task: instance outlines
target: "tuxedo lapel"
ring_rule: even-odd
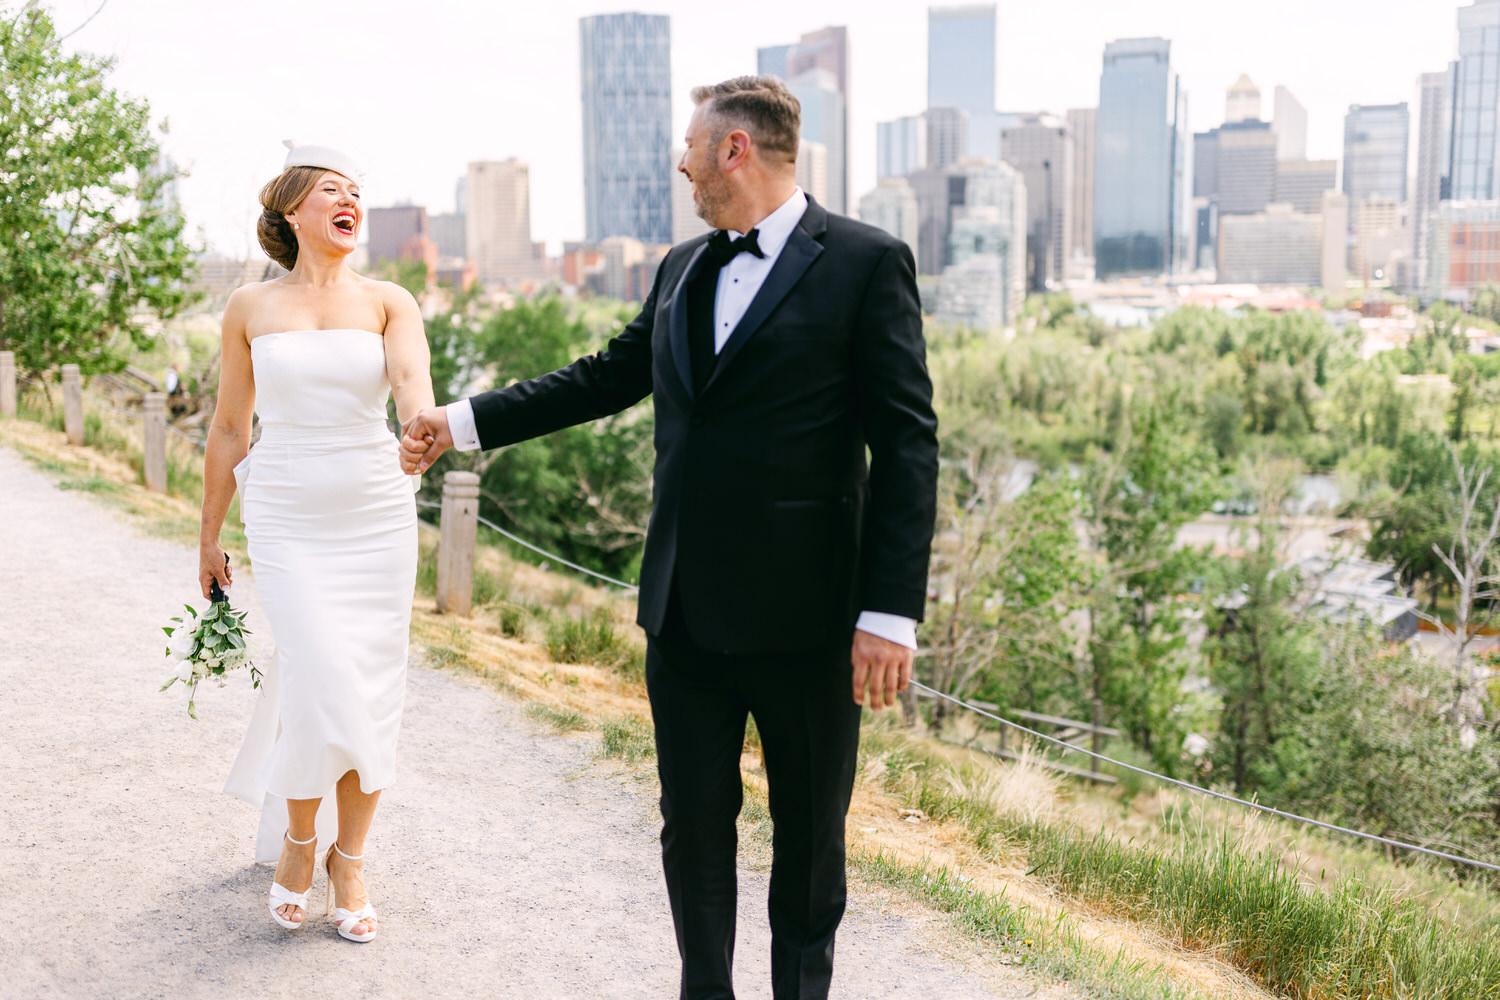
[[[809,210],[792,232],[770,272],[743,317],[730,336],[720,354],[714,374],[705,387],[711,387],[742,348],[794,287],[824,248],[810,233],[808,227],[820,234],[824,228],[821,223],[827,214],[809,198]]]
[[[672,358],[680,381],[690,399],[694,397],[694,384],[691,361],[688,324],[689,320],[688,289],[706,255],[707,247],[705,242],[694,252],[677,283],[673,291],[669,309],[669,335]]]

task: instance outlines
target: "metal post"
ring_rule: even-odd
[[[167,492],[166,415],[166,394],[158,392],[145,393],[143,402],[144,426],[143,468],[145,485],[148,490],[163,493]]]
[[[61,368],[61,372],[64,403],[64,422],[67,439],[70,444],[77,446],[83,446],[85,436],[80,367],[76,364],[63,364]]]
[[[1090,745],[1094,754],[1102,753],[1104,738],[1102,730],[1103,726],[1103,704],[1101,698],[1093,698],[1092,712],[1093,730],[1091,734]],[[1090,770],[1095,774],[1099,773],[1100,763],[1098,756],[1090,757]]]
[[[0,417],[16,417],[18,412],[17,395],[17,377],[14,351],[0,351]]]
[[[467,616],[471,611],[478,511],[479,476],[473,472],[451,471],[445,474],[440,517],[440,537],[438,550],[437,587],[436,603],[438,612]]]

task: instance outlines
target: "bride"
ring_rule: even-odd
[[[292,147],[281,174],[262,188],[258,236],[264,251],[290,272],[276,279],[240,288],[229,299],[223,321],[220,390],[206,450],[199,575],[205,597],[214,579],[227,591],[232,575],[218,537],[233,494],[238,488],[250,557],[277,651],[226,790],[263,807],[257,861],[280,855],[268,899],[273,920],[291,930],[302,925],[316,865],[318,805],[331,791],[336,799],[337,834],[323,859],[339,935],[360,943],[375,937],[377,917],[363,886],[361,858],[380,794],[395,778],[395,750],[404,700],[408,636],[417,560],[414,480],[401,473],[396,440],[386,424],[387,399],[393,395],[402,422],[434,403],[422,318],[413,296],[395,284],[364,278],[346,267],[362,222],[358,168],[348,156],[320,146]],[[253,412],[261,418],[261,438],[248,457]]]

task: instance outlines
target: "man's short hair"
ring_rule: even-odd
[[[787,162],[795,162],[800,141],[800,103],[780,78],[768,75],[738,77],[713,85],[695,87],[690,95],[696,106],[707,105],[708,120],[712,141],[716,144],[733,129],[742,129],[750,135],[752,142],[766,154],[784,157]]]

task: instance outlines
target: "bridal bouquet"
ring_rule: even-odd
[[[232,610],[227,600],[216,600],[200,616],[191,605],[185,605],[187,617],[170,619],[177,624],[162,627],[168,638],[165,654],[171,661],[172,674],[161,687],[162,692],[179,682],[185,685],[189,716],[196,720],[195,703],[196,688],[200,681],[212,677],[223,687],[225,673],[249,665],[253,687],[260,687],[261,674],[251,661],[252,653],[246,637],[251,633],[244,625],[245,613]]]

